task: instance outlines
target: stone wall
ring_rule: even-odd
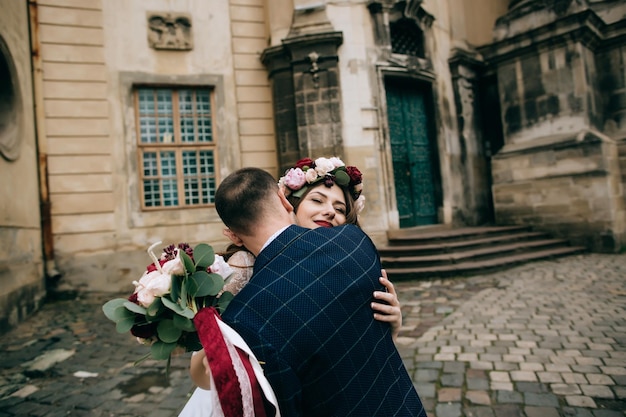
[[[626,211],[616,142],[606,137],[586,132],[580,134],[546,138],[531,144],[505,146],[500,153],[493,158],[493,189],[497,223],[502,224],[519,224],[530,225],[539,230],[545,230],[568,239],[575,244],[584,245],[595,251],[616,252],[626,245]]]

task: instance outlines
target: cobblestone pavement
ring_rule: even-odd
[[[404,324],[397,344],[430,417],[624,417],[626,408],[626,255],[590,254],[534,263],[495,273],[472,277],[396,283],[403,308]],[[193,388],[187,372],[189,355],[173,358],[167,377],[164,362],[146,361],[133,365],[148,350],[127,335],[116,334],[112,323],[101,313],[101,305],[116,294],[84,293],[73,299],[49,301],[39,311],[0,339],[0,416],[176,416]]]

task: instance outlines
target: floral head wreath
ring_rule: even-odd
[[[309,158],[305,158],[298,161],[293,168],[288,169],[285,173],[279,180],[278,184],[284,189],[286,196],[291,196],[299,198],[304,194],[308,187],[323,181],[326,187],[331,187],[335,184],[348,191],[355,202],[355,208],[358,214],[363,208],[365,199],[361,194],[363,188],[362,175],[358,168],[354,166],[346,166],[342,160],[336,157],[330,158],[320,158],[313,160]]]

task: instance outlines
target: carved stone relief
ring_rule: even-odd
[[[188,14],[175,13],[177,14],[152,12],[148,14],[148,40],[150,47],[159,50],[191,50],[193,47],[193,42],[191,30],[191,19]]]

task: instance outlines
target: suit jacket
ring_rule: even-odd
[[[370,304],[373,300],[373,291],[383,289],[378,280],[381,269],[378,253],[368,236],[354,225],[310,230],[291,225],[257,256],[251,280],[231,302],[222,319],[240,333],[260,361],[265,362],[264,371],[277,396],[282,416],[356,416],[426,416],[422,404],[393,342],[389,324],[374,320]]]

